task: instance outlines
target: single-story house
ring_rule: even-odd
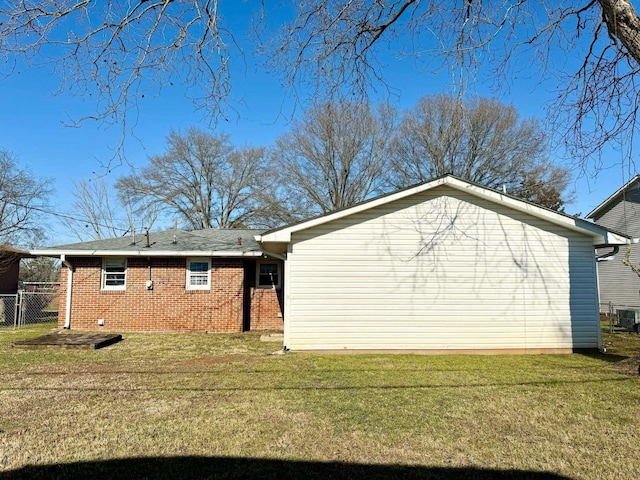
[[[633,266],[640,265],[640,245],[634,244],[621,248],[599,249],[597,253],[601,258],[598,264],[600,307],[602,313],[609,313],[610,308],[615,310],[629,308],[640,309],[640,277],[627,265],[623,264],[629,248],[629,260]],[[586,217],[601,225],[634,237],[640,237],[640,175],[636,175],[591,211]],[[613,255],[606,256],[607,252]]]
[[[236,331],[284,328],[284,348],[292,350],[430,351],[439,352],[569,352],[600,347],[596,247],[627,244],[631,239],[590,222],[543,208],[490,189],[448,175],[335,212],[267,232],[243,230],[166,231],[139,238],[125,237],[37,250],[34,254],[60,256],[65,266],[62,273],[61,318],[67,328],[154,331]]]
[[[173,230],[84,242],[35,250],[33,254],[59,257],[62,261],[59,315],[60,327],[82,330],[102,329],[124,331],[157,332],[238,332],[250,330],[279,330],[283,329],[282,282],[282,260],[263,251],[253,237],[263,230],[223,230],[210,229],[198,231]]]

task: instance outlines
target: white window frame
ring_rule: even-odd
[[[105,257],[102,262],[101,275],[101,290],[110,290],[121,291],[126,290],[126,282],[128,266],[127,258],[119,257]],[[118,272],[107,272],[107,262],[121,262],[124,266],[122,274],[123,276],[123,285],[107,285],[107,274],[120,273]]]
[[[260,261],[256,262],[256,288],[265,289],[280,289],[282,280],[282,273],[281,262],[275,260],[270,261]],[[263,265],[276,265],[277,271],[276,270],[277,279],[277,283],[274,285],[273,283],[265,284],[260,284],[260,267]]]
[[[186,290],[210,290],[211,286],[211,258],[197,258],[187,258],[186,265]],[[195,276],[200,278],[204,278],[203,272],[191,272],[191,263],[207,263],[206,280],[206,285],[191,285],[191,279]]]

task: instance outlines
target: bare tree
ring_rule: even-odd
[[[83,179],[74,182],[72,214],[64,217],[63,221],[69,230],[81,241],[121,236],[132,230],[141,231],[152,227],[158,216],[158,211],[150,208],[152,206],[141,206],[134,209],[129,199],[119,195],[116,189],[108,184],[106,177],[96,177],[91,179]]]
[[[22,282],[40,282],[45,283],[54,282],[58,282],[60,278],[60,260],[48,257],[37,257],[25,259],[20,263],[19,280]]]
[[[566,194],[567,187],[571,180],[571,172],[566,168],[561,167],[545,162],[528,172],[524,173],[520,184],[515,186],[509,193],[515,196],[541,206],[554,210],[562,212],[565,204],[573,199],[571,195]]]
[[[122,127],[125,136],[129,117],[136,114],[138,102],[146,96],[156,95],[167,89],[179,87],[203,110],[218,113],[224,106],[231,89],[229,78],[229,64],[234,50],[242,64],[242,51],[237,47],[233,34],[222,23],[217,0],[186,0],[177,2],[161,0],[139,0],[130,2],[86,0],[43,0],[24,2],[1,2],[0,7],[0,61],[6,74],[12,74],[27,66],[51,66],[61,79],[60,90],[92,98],[97,106],[95,112],[77,120],[78,124],[90,118]]]
[[[461,89],[474,78],[477,65],[490,66],[502,84],[515,71],[526,68],[528,75],[543,79],[555,75],[562,85],[554,113],[568,140],[584,158],[613,138],[626,145],[636,129],[638,105],[636,80],[640,63],[640,20],[630,0],[521,1],[523,0],[443,2],[412,0],[373,1],[365,0],[300,0],[294,3],[298,15],[274,39],[265,25],[273,23],[264,1],[256,6],[260,34],[269,40],[262,48],[292,88],[306,81],[329,93],[340,92],[345,83],[364,94],[381,79],[385,55],[415,56],[429,65],[437,57],[444,60],[443,67],[459,67],[457,81]],[[187,89],[187,95],[212,115],[218,115],[230,92],[229,64],[244,53],[220,10],[224,6],[217,0],[139,0],[128,2],[85,0],[42,0],[25,2],[3,2],[0,6],[0,63],[8,75],[19,72],[23,65],[50,64],[61,77],[61,90],[94,98],[97,112],[90,117],[125,127],[127,116],[144,96],[178,85]],[[564,53],[577,62],[554,63],[552,52]]]
[[[555,76],[561,85],[556,104],[552,110],[558,127],[567,134],[565,139],[584,160],[613,138],[624,144],[635,133],[638,104],[636,80],[640,66],[640,19],[629,0],[535,1],[431,2],[415,0],[399,0],[390,2],[319,0],[302,0],[297,3],[297,16],[267,48],[274,53],[272,65],[284,74],[292,86],[301,81],[307,81],[319,91],[330,94],[341,91],[346,86],[365,96],[372,86],[384,84],[382,77],[383,55],[413,56],[430,67],[436,59],[456,73],[456,82],[460,92],[464,92],[468,83],[474,79],[480,65],[494,77],[499,85],[508,85],[513,74],[525,70],[529,78],[541,80]],[[578,60],[554,63],[552,52]]]
[[[538,122],[533,119],[521,120],[515,108],[490,99],[480,98],[466,103],[452,96],[438,95],[422,98],[412,110],[405,112],[394,142],[392,186],[398,189],[448,173],[492,188],[507,188],[509,192],[528,200],[556,209],[562,206],[561,194],[567,187],[570,177],[568,169],[551,165],[546,156],[548,146],[545,134]]]
[[[5,150],[0,150],[0,243],[31,247],[35,242],[42,240],[43,230],[41,215],[46,207],[46,202],[52,190],[49,180],[41,179],[34,175],[27,169],[18,167],[14,155]]]
[[[168,135],[166,154],[150,157],[149,165],[140,169],[139,173],[119,178],[116,184],[122,198],[128,198],[137,205],[147,208],[154,205],[182,217],[191,229],[200,229],[215,227],[230,228],[254,225],[254,219],[262,219],[263,209],[259,202],[260,192],[269,175],[263,148],[235,148],[227,135],[215,135],[192,127],[185,135],[173,131]]]
[[[72,215],[63,219],[64,224],[82,241],[92,239],[100,239],[120,236],[128,230],[127,219],[122,217],[122,209],[115,210],[113,194],[109,189],[104,177],[93,179],[86,179],[74,181],[74,190],[72,194],[74,200],[72,206]]]
[[[342,99],[337,102],[314,106],[305,112],[302,120],[293,124],[290,132],[277,139],[274,153],[282,177],[281,181],[288,193],[289,202],[294,214],[301,216],[317,213],[324,213],[345,207],[361,201],[374,194],[381,192],[384,187],[388,163],[388,149],[395,124],[395,111],[387,105],[382,105],[376,110],[366,103],[353,103]]]

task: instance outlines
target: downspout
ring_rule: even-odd
[[[597,265],[598,257],[596,257],[596,261],[593,265],[595,275],[596,285],[595,284],[597,297],[596,300],[596,309],[598,322],[597,335],[598,352],[602,354],[606,354],[606,349],[603,344],[602,339],[602,335],[600,323],[600,310],[599,306],[600,298],[600,288],[599,269]]]
[[[619,253],[619,249],[620,249],[619,245],[614,245],[612,251],[595,257],[597,262],[605,261],[609,261],[613,259],[615,255]]]
[[[613,260],[614,256],[619,253],[620,245],[614,245],[612,251],[598,256],[596,256],[596,262],[600,262]],[[598,331],[598,349],[600,353],[606,353],[606,349],[602,342],[601,329],[599,326]],[[596,269],[596,290],[598,293],[598,303],[599,301],[599,294],[600,290],[599,283],[599,275],[597,267]],[[638,243],[638,239],[636,238],[631,239],[631,243],[634,244]],[[598,317],[599,315],[599,307],[598,309]],[[598,322],[598,326],[600,325]]]
[[[70,329],[71,323],[71,308],[72,294],[73,276],[74,268],[71,264],[66,258],[65,254],[62,254],[60,258],[63,265],[67,267],[68,271],[67,278],[66,305],[64,329]]]
[[[289,311],[291,307],[290,292],[289,280],[291,277],[291,261],[284,261],[284,281],[283,285],[284,291],[284,315],[283,348],[284,353],[290,349],[290,330],[291,328],[289,320],[290,318]],[[291,260],[292,250],[292,245],[290,242],[287,246],[287,258]]]
[[[596,263],[601,262],[613,260],[614,256],[619,253],[620,245],[614,245],[613,250],[607,253],[600,255],[596,255]],[[603,344],[599,319],[600,312],[598,306],[598,327],[597,332],[598,351],[602,354],[606,353],[606,349]],[[600,290],[599,281],[599,274],[597,266],[595,269],[596,285],[596,292],[598,292],[598,303],[599,301],[599,294]]]

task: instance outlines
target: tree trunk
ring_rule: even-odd
[[[598,0],[603,10],[604,16],[604,20],[610,34],[620,40],[630,54],[635,60],[638,65],[640,65],[640,19],[633,6],[629,0]]]

